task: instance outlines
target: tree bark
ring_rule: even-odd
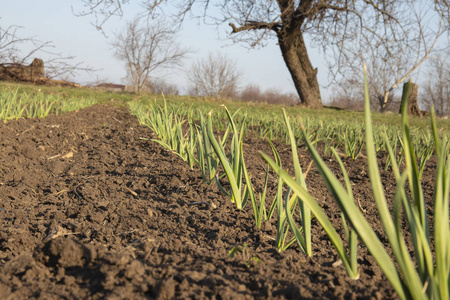
[[[407,111],[408,115],[421,116],[422,116],[421,110],[419,109],[418,102],[418,85],[413,83],[411,83],[409,94],[407,107]],[[405,92],[407,86],[406,82],[403,87],[403,92]],[[400,114],[401,112],[401,106],[399,112]]]
[[[310,108],[318,109],[322,108],[322,105],[319,84],[317,78],[317,68],[313,68],[309,58],[302,32],[299,30],[293,30],[290,32],[286,32],[286,30],[280,30],[277,34],[279,44],[284,60],[294,82],[296,89],[303,104]]]

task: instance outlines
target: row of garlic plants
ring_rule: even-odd
[[[342,211],[344,224],[348,221],[351,232],[346,229],[349,249],[345,250],[341,240],[321,208],[307,190],[304,184],[287,174],[279,164],[262,152],[261,155],[292,190],[299,200],[308,204],[314,215],[327,233],[350,276],[354,279],[358,277],[356,262],[356,246],[357,238],[361,240],[375,259],[401,299],[449,299],[450,273],[449,191],[450,185],[450,170],[449,141],[446,136],[439,137],[434,117],[431,118],[434,144],[438,161],[436,171],[433,202],[434,206],[431,214],[427,213],[425,200],[421,182],[421,172],[411,139],[411,133],[407,116],[407,90],[403,96],[402,107],[402,118],[403,128],[401,140],[404,153],[405,167],[402,173],[397,163],[394,150],[386,135],[383,137],[391,161],[396,183],[396,188],[393,211],[389,211],[378,167],[367,87],[366,89],[365,128],[365,139],[370,181],[379,216],[393,253],[393,259],[389,256],[382,243],[355,203],[346,171],[337,154],[335,155],[341,167],[346,183],[344,187],[327,165],[307,135],[305,128],[301,126],[304,141],[325,183]],[[410,253],[406,245],[402,223],[404,219],[413,241],[414,252]],[[296,231],[292,218],[290,218],[292,228]],[[288,207],[286,201],[286,214],[290,214]],[[434,224],[429,224],[431,219]],[[411,193],[407,193],[408,187]],[[356,232],[352,238],[352,232]]]
[[[92,97],[87,98],[81,97],[73,97],[66,99],[60,96],[38,92],[39,93],[32,93],[20,92],[18,88],[14,90],[7,88],[0,90],[0,120],[7,120],[23,118],[43,118],[51,114],[63,114],[70,111],[74,111],[92,105],[98,102]]]
[[[332,117],[326,119],[322,116],[316,117],[312,116],[304,117],[302,121],[309,138],[315,146],[319,146],[325,155],[332,155],[331,148],[335,148],[341,156],[349,157],[356,159],[361,156],[365,158],[365,129],[362,122],[345,122]],[[276,139],[284,141],[288,144],[290,139],[283,116],[271,111],[262,115],[256,111],[245,118],[246,125],[243,129],[244,134],[250,132],[259,134],[261,138],[272,140]],[[386,143],[383,136],[387,136],[396,155],[397,164],[403,163],[403,149],[401,137],[401,127],[383,124],[373,125],[374,135],[374,144],[377,152],[387,152]],[[427,161],[431,157],[434,150],[432,131],[417,127],[410,127],[411,134],[416,156],[420,163],[421,174]],[[177,115],[181,119],[186,120],[190,123],[199,121],[199,112],[186,105],[168,105],[167,109]],[[223,131],[228,128],[229,122],[225,110],[219,110],[214,112],[213,124],[216,131]],[[151,111],[161,109],[167,105],[164,101],[163,105],[157,105],[155,99],[155,104],[149,105],[133,101],[131,105],[138,110],[146,108]],[[302,142],[302,134],[298,120],[291,120],[293,133],[297,141]],[[239,120],[243,119],[244,112],[236,111],[235,118]],[[388,156],[384,169],[388,169],[391,164],[391,160]],[[207,111],[199,109],[205,115]]]
[[[356,280],[359,276],[357,257],[358,241],[362,241],[373,256],[398,294],[401,299],[449,299],[450,269],[449,195],[450,177],[449,142],[446,136],[440,137],[432,115],[432,137],[413,140],[406,113],[407,91],[404,95],[402,107],[402,133],[385,130],[380,136],[374,135],[370,111],[370,105],[366,88],[365,128],[344,127],[340,132],[341,140],[336,139],[336,133],[326,125],[319,127],[311,125],[311,121],[292,122],[283,110],[285,140],[291,147],[295,176],[291,177],[283,168],[277,151],[271,142],[274,160],[265,153],[260,154],[277,176],[277,189],[274,198],[266,207],[269,167],[266,174],[264,188],[258,193],[254,190],[245,162],[243,148],[243,139],[246,129],[246,116],[239,117],[237,113],[231,114],[225,106],[224,110],[228,123],[224,126],[223,118],[213,118],[212,111],[207,114],[206,121],[202,113],[198,113],[198,122],[194,122],[194,115],[188,109],[181,113],[175,109],[169,110],[165,102],[163,106],[153,105],[146,112],[136,103],[131,103],[130,107],[141,123],[147,124],[158,136],[157,142],[174,152],[193,167],[198,166],[206,183],[215,183],[239,209],[243,209],[249,201],[252,206],[256,225],[260,228],[263,222],[275,217],[277,224],[275,247],[281,252],[297,241],[302,252],[312,257],[311,232],[311,218],[316,218],[327,234],[338,254],[349,276]],[[344,144],[345,155],[356,159],[365,150],[373,194],[385,232],[393,252],[393,260],[353,200],[353,193],[347,173],[336,148]],[[346,241],[343,241],[323,210],[308,191],[297,153],[299,139],[306,144],[311,156],[331,193],[342,211],[341,216]],[[421,177],[426,162],[436,152],[438,163],[435,182],[433,216],[427,216],[421,182]],[[382,150],[389,152],[386,168],[390,165],[396,179],[396,189],[393,212],[389,211],[378,168],[377,152]],[[316,147],[319,142],[323,143],[325,152],[331,152],[340,165],[346,185],[342,185],[323,160]],[[402,227],[403,214],[414,243],[414,251],[412,255],[408,252]],[[221,137],[217,138],[212,129],[216,125],[226,129]],[[226,189],[221,182],[226,177],[230,188]],[[264,137],[273,136],[269,129],[265,129]],[[401,173],[399,165],[403,162],[404,169]],[[431,218],[433,225],[428,223]]]

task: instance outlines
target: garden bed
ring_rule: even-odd
[[[3,299],[39,298],[44,299],[170,299],[175,298],[258,299],[396,299],[396,294],[364,246],[357,252],[361,278],[355,281],[349,278],[328,238],[317,222],[313,219],[313,258],[303,255],[295,243],[281,254],[274,248],[275,219],[265,222],[260,230],[255,225],[250,205],[240,212],[215,185],[204,184],[199,170],[193,170],[177,156],[148,139],[157,137],[146,127],[141,125],[126,109],[105,105],[97,105],[58,116],[52,115],[43,119],[21,119],[0,124],[0,293]],[[344,159],[358,203],[379,236],[384,236],[371,195],[369,180],[364,158]],[[337,229],[343,231],[338,208],[313,166],[305,179],[309,190],[326,212]],[[255,188],[262,187],[266,166],[256,150],[272,153],[267,141],[249,137],[245,139],[246,164],[255,181]],[[282,157],[285,168],[289,168],[290,147],[280,142],[274,142]],[[426,189],[427,179],[433,176],[435,159],[429,161],[423,175],[425,196],[431,198]],[[394,181],[390,173],[381,171],[388,196],[394,192]],[[299,148],[300,161],[306,169],[311,161],[304,147]],[[270,175],[270,196],[276,188],[276,179]],[[340,170],[335,162],[330,162],[338,175]]]

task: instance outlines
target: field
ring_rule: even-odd
[[[159,96],[120,94],[86,90],[61,90],[53,88],[1,84],[0,97],[21,105],[4,113],[0,126],[0,293],[4,299],[40,298],[45,299],[190,299],[391,299],[420,297],[409,284],[403,265],[383,228],[371,183],[370,153],[366,148],[364,132],[364,114],[326,109],[322,113],[286,106],[296,141],[295,146],[303,172],[298,176],[289,133],[285,126],[281,107],[226,102],[231,114],[214,102],[184,97],[168,97],[166,102]],[[431,230],[424,239],[430,243],[435,259],[439,261],[442,247],[448,257],[449,241],[434,245],[438,217],[442,219],[444,236],[448,239],[448,144],[444,143],[450,127],[447,120],[438,120],[436,134],[443,140],[441,151],[436,151],[428,119],[411,119],[411,135],[417,159],[424,204]],[[325,182],[302,136],[297,114],[301,116],[308,136],[339,181],[350,184],[355,204],[373,230],[403,280],[405,295],[401,295],[362,240],[355,244],[353,232],[364,233],[351,218],[343,219],[336,195]],[[374,132],[385,132],[395,146],[395,159],[388,159],[386,144],[375,134],[376,160],[389,210],[398,213],[397,162],[401,171],[408,170],[408,151],[401,138],[402,121],[399,116],[373,114]],[[298,202],[295,186],[287,177],[282,187],[275,167],[270,168],[258,150],[276,160],[275,148],[283,167],[301,185],[300,177],[340,238],[350,260],[350,269],[331,241],[320,217],[305,217],[309,211]],[[214,132],[236,179],[239,195],[233,189],[233,183],[218,152],[208,154],[215,168],[199,158],[198,141],[206,141],[206,121],[213,121]],[[426,243],[409,231],[410,221],[407,206],[397,219],[405,237],[405,253],[411,253],[420,277],[427,272],[421,269],[420,255],[414,256],[418,244],[426,251]],[[444,270],[428,265],[436,275],[424,279],[423,297],[445,295],[448,290],[448,259]],[[436,192],[443,189],[442,214],[435,214]],[[443,188],[436,183],[441,166],[446,166]],[[331,148],[336,148],[348,176],[343,171]],[[310,251],[300,242],[307,239],[310,222]],[[240,132],[242,149],[232,139]],[[417,199],[408,187],[406,191],[412,201]],[[236,120],[236,128],[230,128],[228,120]],[[251,201],[251,190],[255,191],[255,201]],[[39,104],[28,102],[40,97]],[[241,169],[243,156],[246,168]],[[264,137],[270,137],[273,147]],[[440,156],[447,159],[443,165]],[[212,108],[212,118],[207,117]],[[234,164],[233,156],[240,164]]]

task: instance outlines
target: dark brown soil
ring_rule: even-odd
[[[192,170],[175,155],[147,139],[156,137],[147,127],[139,125],[126,109],[103,105],[98,105],[61,116],[50,116],[44,119],[23,119],[0,124],[0,294],[2,299],[38,298],[43,299],[189,299],[285,299],[396,299],[394,291],[363,246],[359,248],[360,280],[350,280],[342,266],[335,266],[338,258],[320,225],[313,221],[313,258],[303,255],[296,244],[280,254],[274,247],[276,222],[272,220],[259,229],[255,227],[250,204],[241,212],[213,185],[204,185],[199,170]],[[364,160],[345,159],[356,196],[365,214],[382,237],[382,233],[370,192],[370,186]],[[338,210],[313,166],[307,177],[308,187],[338,228],[342,227]],[[263,184],[265,165],[255,150],[271,151],[267,143],[258,139],[246,139],[246,162],[258,188]],[[290,149],[285,144],[277,143],[276,147],[283,155],[283,164],[289,169]],[[245,251],[229,259],[228,250],[248,243]],[[307,167],[310,160],[304,148],[299,148],[302,165]],[[383,171],[387,190],[393,193],[392,178]],[[271,193],[276,188],[275,178],[271,176]],[[331,165],[337,170],[336,163],[332,160]],[[433,166],[425,171],[432,172]]]

